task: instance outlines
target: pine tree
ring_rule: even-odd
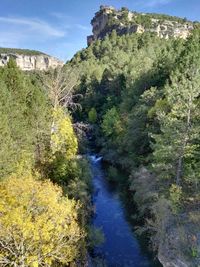
[[[199,110],[200,80],[199,76],[200,68],[200,50],[198,44],[200,40],[200,35],[197,31],[189,40],[174,72],[171,74],[169,83],[165,88],[165,96],[169,106],[170,106],[170,112],[157,111],[161,127],[161,134],[154,137],[156,142],[153,147],[154,151],[154,168],[161,174],[159,175],[169,179],[171,182],[181,186],[187,182],[194,185],[197,188],[200,178],[199,171],[200,164],[199,159],[200,151],[199,147],[200,141],[199,137],[200,135],[199,118],[200,114]]]

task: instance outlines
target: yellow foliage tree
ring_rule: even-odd
[[[80,248],[84,235],[77,222],[77,211],[79,204],[73,200],[70,200],[62,195],[62,191],[59,186],[54,185],[49,181],[40,181],[30,177],[26,178],[22,180],[15,177],[12,177],[5,180],[0,183],[0,266],[30,267],[47,266],[52,266],[55,264],[67,264],[73,261],[79,256]]]
[[[53,116],[53,123],[51,133],[51,146],[53,154],[57,153],[55,152],[60,152],[68,158],[72,158],[77,152],[78,145],[76,136],[75,136],[71,121],[70,116],[65,113],[61,107],[56,107],[58,108],[54,109]]]

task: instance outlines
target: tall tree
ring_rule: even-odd
[[[16,65],[16,63],[11,59],[8,64],[3,70],[1,76],[2,81],[4,81],[4,85],[2,84],[1,96],[0,103],[2,111],[2,115],[4,114],[4,122],[7,126],[8,135],[5,134],[5,129],[0,132],[1,138],[4,139],[4,142],[10,138],[9,145],[7,148],[7,153],[10,156],[5,165],[4,163],[3,170],[7,169],[8,173],[15,169],[20,162],[28,163],[29,164],[33,155],[34,150],[33,143],[33,136],[31,127],[29,125],[29,109],[28,105],[29,97],[29,88],[27,85],[25,77]],[[4,161],[4,157],[2,160]]]
[[[47,97],[38,84],[31,83],[33,81],[17,67],[15,62],[11,59],[6,67],[4,67],[0,74],[1,79],[0,88],[0,107],[1,113],[0,115],[2,123],[0,129],[0,138],[2,141],[2,148],[0,154],[1,173],[3,176],[16,170],[20,164],[24,164],[30,167],[35,164],[35,160],[39,162],[44,156],[45,147],[50,143],[50,106]]]
[[[44,85],[47,89],[53,108],[53,111],[51,127],[51,136],[55,136],[56,126],[56,114],[60,112],[60,108],[61,106],[67,109],[73,109],[80,105],[79,104],[74,102],[74,98],[78,96],[74,94],[74,88],[76,84],[77,86],[78,80],[77,72],[72,68],[64,67],[58,67],[58,68],[50,70],[44,78],[43,76],[43,81]],[[55,142],[51,140],[51,145]]]
[[[74,108],[75,104],[73,100],[74,100],[74,87],[77,85],[78,81],[78,75],[77,70],[76,70],[72,68],[62,67],[58,67],[58,68],[50,70],[47,74],[43,80],[44,81],[44,85],[47,89],[49,94],[49,96],[52,102],[53,108],[55,109],[60,105],[61,105],[68,108]]]
[[[200,136],[199,118],[200,114],[199,110],[200,80],[199,76],[200,70],[200,51],[199,47],[200,35],[197,31],[189,40],[174,72],[171,74],[169,83],[165,88],[165,97],[170,107],[170,112],[167,113],[161,110],[158,110],[158,116],[161,127],[161,134],[155,136],[154,153],[154,167],[160,172],[162,176],[170,178],[178,185],[183,185],[186,180],[196,184],[199,183],[199,158],[200,152],[199,147],[200,143],[199,134]]]

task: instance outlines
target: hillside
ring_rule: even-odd
[[[138,205],[140,219],[146,219],[148,223],[143,229],[150,233],[152,244],[163,266],[191,267],[198,266],[200,262],[199,215],[200,196],[199,169],[199,147],[200,141],[199,122],[199,87],[200,81],[198,73],[200,66],[199,56],[200,50],[199,44],[200,38],[199,30],[192,31],[187,39],[179,38],[162,38],[149,31],[139,34],[132,33],[119,35],[114,29],[110,34],[93,41],[88,48],[77,53],[68,65],[74,68],[78,67],[82,71],[81,82],[76,91],[83,95],[81,112],[75,112],[75,119],[93,123],[95,144],[105,161],[109,162],[111,176],[116,183],[115,172],[119,166],[127,175],[130,188],[130,202],[135,201]]]

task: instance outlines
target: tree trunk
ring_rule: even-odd
[[[183,162],[182,157],[180,157],[178,161],[177,171],[176,178],[176,184],[179,185],[180,185],[181,178],[182,174],[182,160]]]

